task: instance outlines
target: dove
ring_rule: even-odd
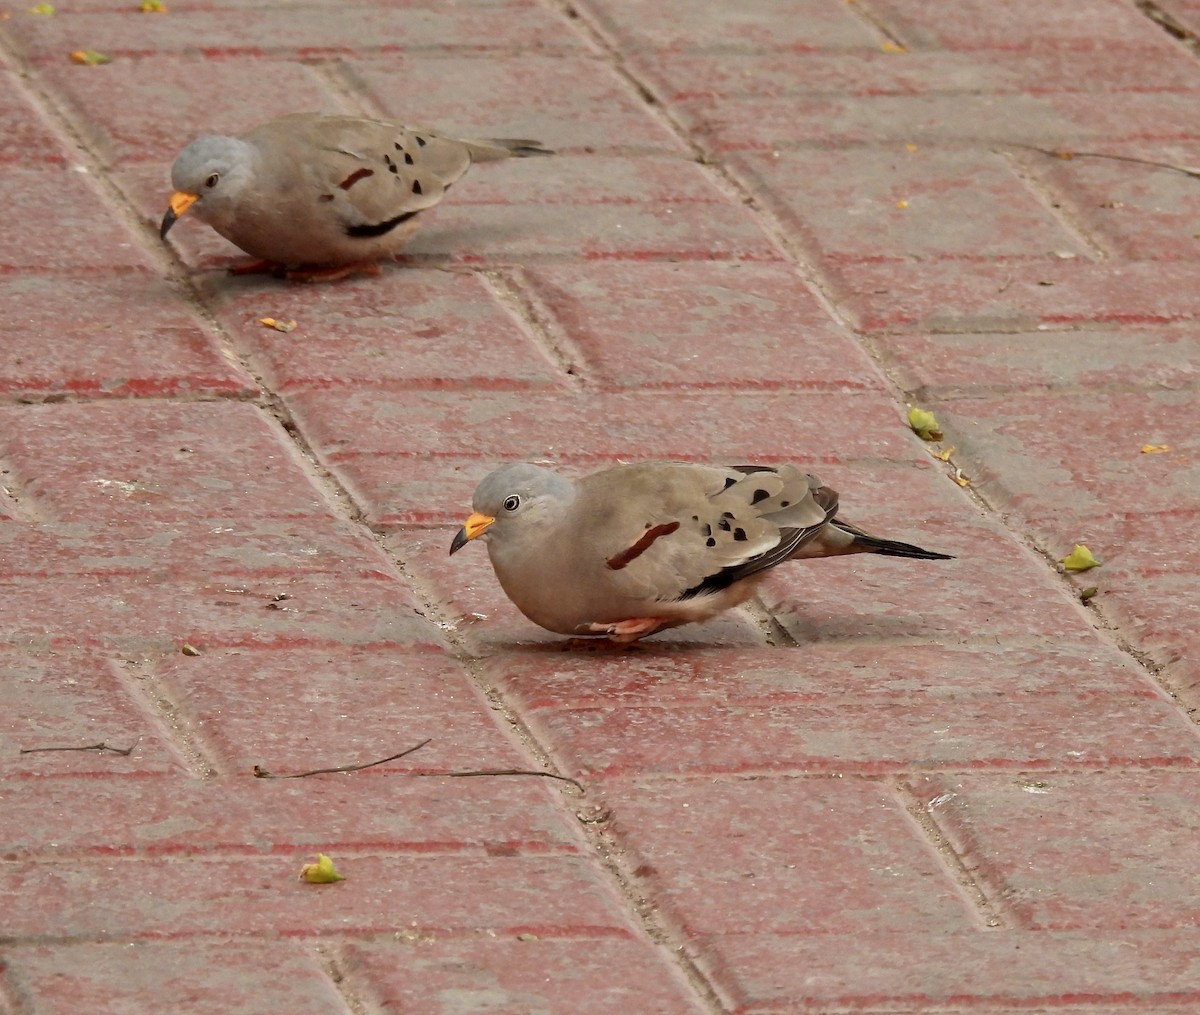
[[[378,261],[396,253],[419,228],[415,216],[439,203],[447,191],[475,162],[553,154],[535,141],[520,139],[459,140],[395,123],[352,116],[300,113],[274,119],[238,136],[201,136],[178,155],[171,170],[173,192],[159,231],[163,239],[182,215],[190,212],[260,262],[237,272],[299,266],[288,276],[302,279],[337,278],[358,270],[378,273]]]
[[[728,467],[661,461],[617,466],[574,480],[543,467],[522,463],[504,466],[482,479],[473,496],[473,512],[452,540],[451,556],[474,539],[483,539],[502,590],[528,619],[550,631],[573,636],[600,636],[617,643],[629,643],[666,628],[707,619],[746,600],[769,569],[790,560],[855,553],[871,553],[914,559],[954,559],[909,543],[875,537],[837,518],[838,493],[793,465]]]

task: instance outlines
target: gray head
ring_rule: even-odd
[[[172,182],[175,192],[170,199],[170,207],[163,219],[160,234],[164,237],[176,220],[194,205],[198,216],[207,222],[219,221],[233,215],[233,206],[252,179],[256,166],[256,151],[252,145],[238,138],[222,136],[205,136],[194,141],[179,154],[172,167]]]
[[[482,537],[486,540],[511,538],[513,534],[525,531],[532,522],[553,520],[563,513],[574,497],[576,488],[571,481],[545,468],[525,463],[518,463],[503,467],[489,474],[478,486],[473,497],[473,513],[456,536],[450,550],[451,555],[472,539]]]

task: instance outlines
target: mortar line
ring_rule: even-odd
[[[306,949],[329,982],[332,989],[342,1000],[348,1015],[378,1015],[381,1011],[377,996],[371,996],[370,1004],[353,985],[358,982],[365,981],[366,990],[375,995],[372,979],[346,969],[347,961],[343,944],[335,940],[327,942],[318,940],[308,944]]]
[[[985,890],[985,883],[970,870],[963,855],[955,848],[949,835],[942,827],[930,809],[924,805],[902,776],[890,781],[889,787],[911,820],[940,861],[945,872],[971,903],[986,930],[1005,930],[1018,925],[1001,901]]]

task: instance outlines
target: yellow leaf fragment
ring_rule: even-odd
[[[948,462],[950,458],[956,449],[953,446],[936,453],[931,451],[930,454],[936,459],[943,462]]]
[[[345,880],[344,876],[338,873],[331,858],[324,854],[318,853],[316,863],[305,864],[302,868],[299,876],[300,880],[314,884],[327,884]]]
[[[963,472],[961,468],[956,468],[954,473],[951,477],[956,484],[964,488],[970,486],[970,480]]]
[[[900,209],[905,209],[909,207],[909,202],[905,199],[901,199],[896,202],[896,207]]]
[[[200,650],[191,644],[185,642],[181,647],[181,653],[187,656],[193,657],[198,656],[201,654]]]
[[[1142,454],[1155,454],[1167,452],[1171,450],[1169,445],[1163,444],[1156,445],[1154,444],[1143,444],[1140,450]]]
[[[56,14],[56,10],[52,4],[43,2],[35,5],[27,10],[32,14],[46,16],[52,16]]]
[[[1078,572],[1101,566],[1101,562],[1097,560],[1090,550],[1084,544],[1076,544],[1072,552],[1060,561],[1066,571]]]
[[[140,12],[153,13],[167,13],[167,8],[163,0],[142,0],[139,6]]]
[[[1072,160],[1076,157],[1074,152],[1066,151],[1056,151],[1052,153],[1056,158],[1063,160]]]
[[[298,326],[298,322],[294,319],[286,320],[280,320],[269,317],[258,318],[260,324],[266,327],[285,333],[291,332]]]
[[[883,43],[881,47],[882,51],[889,53],[898,54],[908,53],[908,51],[906,47],[898,43],[888,41]]]
[[[113,61],[111,58],[95,50],[88,49],[75,51],[70,54],[71,60],[78,64],[92,66],[107,64]]]
[[[908,426],[922,439],[928,441],[937,441],[942,439],[942,435],[935,417],[933,413],[916,407],[911,407],[908,412],[907,417]]]
[[[906,151],[913,153],[919,150],[919,146],[915,144],[909,143],[905,144]]]

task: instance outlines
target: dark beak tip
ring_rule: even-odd
[[[178,219],[173,209],[169,208],[164,215],[160,227],[160,238],[165,240],[168,233]]]
[[[469,542],[469,537],[464,526],[456,534],[449,549],[449,555],[453,555]]]

